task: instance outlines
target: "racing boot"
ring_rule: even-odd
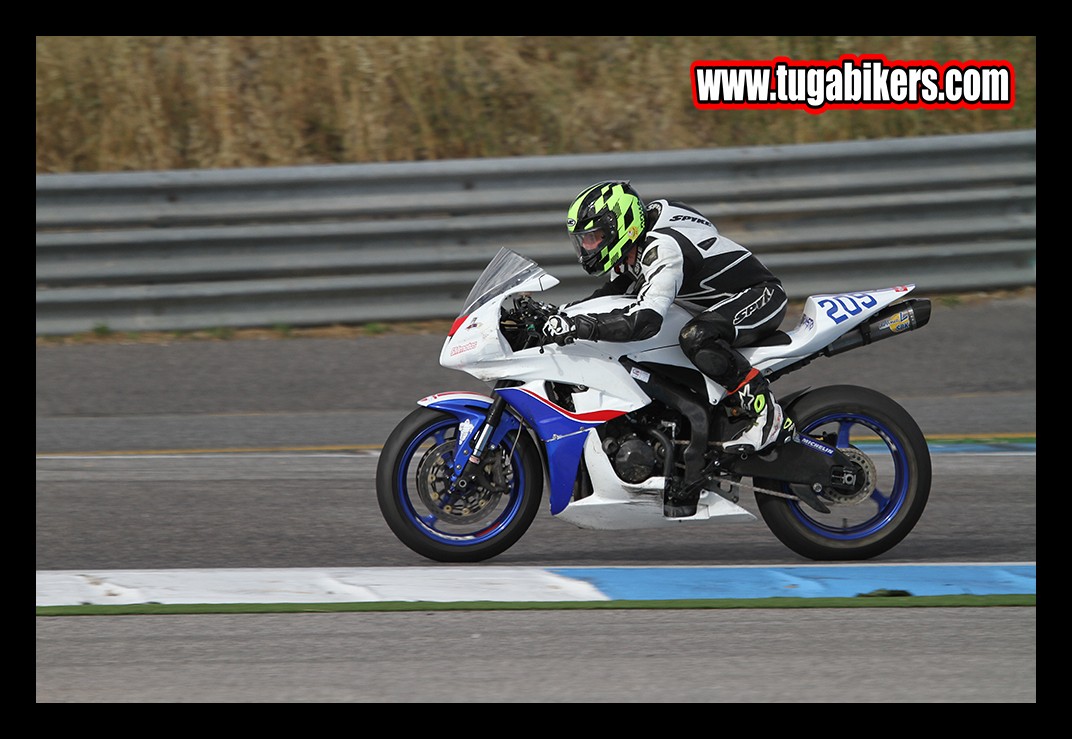
[[[746,420],[744,428],[729,440],[723,442],[723,450],[732,454],[748,454],[755,453],[779,443],[783,443],[791,438],[794,430],[794,423],[783,412],[770,390],[768,380],[753,368],[737,388],[730,392],[723,401],[730,418],[741,418]]]
[[[664,500],[663,513],[666,518],[685,518],[697,515],[698,503],[702,491],[697,487],[693,490],[688,492],[684,491],[667,491]]]

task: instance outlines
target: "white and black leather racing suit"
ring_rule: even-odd
[[[683,203],[661,199],[650,202],[646,208],[647,233],[632,265],[621,264],[621,272],[588,297],[629,294],[637,299],[626,308],[579,318],[576,331],[578,339],[623,342],[645,339],[656,334],[671,303],[678,299],[706,308],[682,329],[679,338],[683,351],[701,372],[731,390],[742,382],[751,368],[749,364],[733,347],[753,343],[778,329],[789,304],[781,282],[747,248],[720,234],[714,224],[696,210]]]

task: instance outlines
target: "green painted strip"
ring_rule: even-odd
[[[400,611],[581,610],[752,609],[821,608],[956,607],[1036,607],[1036,594],[1007,595],[970,595],[907,597],[899,596],[840,598],[805,598],[785,597],[757,599],[719,599],[646,601],[490,602],[403,602],[235,604],[158,604],[63,606],[36,607],[36,615],[40,617],[97,615],[173,615],[261,613],[391,612]]]

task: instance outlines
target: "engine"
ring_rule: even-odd
[[[624,427],[616,427],[612,424],[602,439],[602,447],[619,478],[625,482],[634,484],[642,482],[655,475],[664,475],[666,461],[672,442],[666,433],[649,427],[628,425]]]
[[[603,448],[612,462],[616,473],[623,481],[631,483],[640,483],[653,475],[657,461],[656,452],[650,443],[634,436],[620,441],[616,439],[608,439],[604,441]]]

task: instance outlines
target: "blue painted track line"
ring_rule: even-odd
[[[1035,563],[994,565],[983,564],[945,565],[862,565],[778,567],[617,568],[564,568],[550,570],[564,576],[584,580],[613,600],[672,600],[785,597],[856,597],[879,591],[903,591],[913,596],[955,595],[1036,594]]]

